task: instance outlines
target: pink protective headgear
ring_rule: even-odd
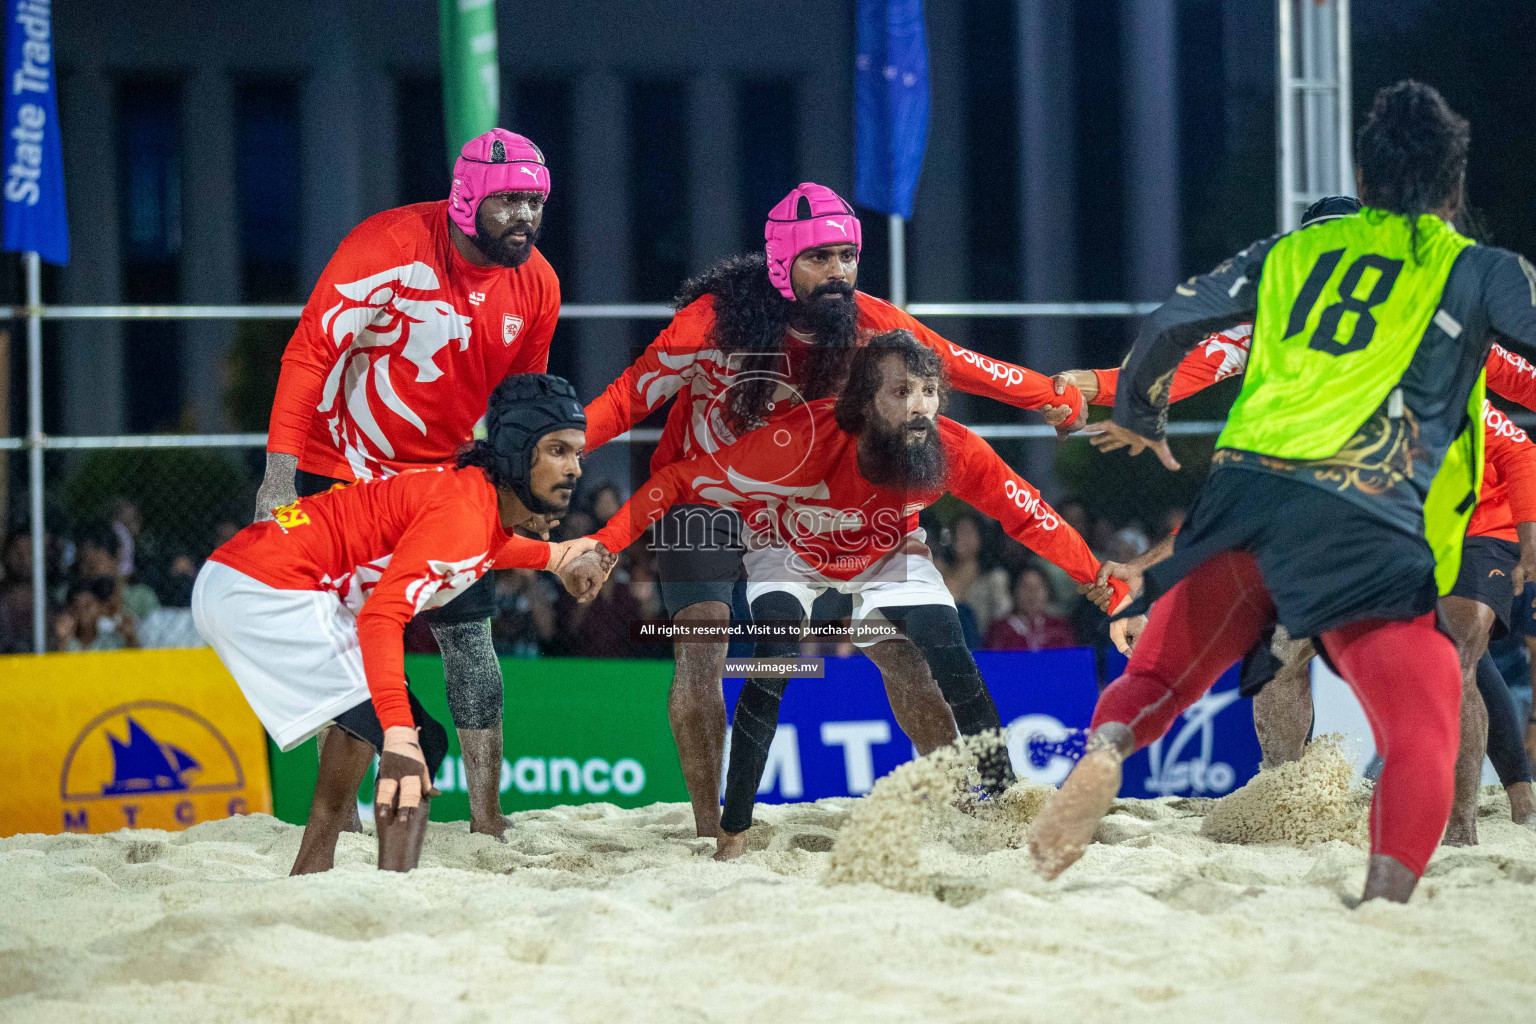
[[[501,128],[495,128],[476,137],[464,145],[454,167],[448,213],[453,223],[471,237],[476,235],[475,219],[479,204],[488,195],[500,192],[537,192],[547,198],[550,190],[550,179],[542,152],[526,138]]]
[[[807,181],[793,190],[770,211],[765,227],[767,268],[770,280],[784,296],[792,301],[796,299],[791,284],[791,267],[798,255],[807,249],[825,245],[850,243],[861,250],[861,226],[850,205],[829,188]]]

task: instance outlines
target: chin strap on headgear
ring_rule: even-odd
[[[585,429],[587,422],[582,405],[573,386],[563,378],[546,374],[523,374],[506,377],[492,394],[486,416],[487,441],[495,452],[496,477],[506,482],[527,508],[536,508],[540,503],[532,496],[530,479],[533,454],[539,440],[550,433],[564,429]]]
[[[861,250],[861,226],[850,205],[829,188],[807,181],[793,190],[770,211],[765,227],[765,247],[769,280],[791,302],[796,298],[791,283],[791,268],[796,258],[807,249],[825,245],[850,244]]]
[[[465,144],[454,166],[449,205],[449,217],[467,236],[476,237],[476,216],[480,203],[486,196],[500,192],[535,192],[547,199],[550,191],[550,178],[541,150],[525,137],[501,128],[495,128],[480,135]]]

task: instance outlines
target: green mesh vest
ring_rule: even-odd
[[[1434,216],[1419,217],[1416,249],[1410,252],[1410,229],[1404,217],[1367,207],[1358,214],[1312,226],[1279,239],[1264,260],[1252,346],[1243,385],[1217,445],[1290,460],[1326,459],[1337,454],[1390,397],[1406,371],[1440,303],[1447,277],[1460,251],[1473,243]],[[1437,560],[1437,580],[1443,594],[1455,580],[1466,523],[1475,504],[1482,473],[1481,403],[1484,389],[1481,375],[1470,399],[1466,424],[1447,452],[1425,502],[1425,533]]]

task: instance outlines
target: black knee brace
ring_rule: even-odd
[[[407,690],[408,700],[413,719],[418,731],[418,739],[431,779],[437,777],[448,749],[448,737],[446,729],[429,714],[413,693]],[[383,729],[376,714],[372,701],[368,700],[339,715],[332,721],[350,735],[369,744],[377,751],[382,750],[383,740]]]
[[[965,641],[956,609],[946,605],[913,605],[882,608],[882,613],[891,621],[900,625],[907,638],[921,651],[940,690],[950,707],[961,736],[971,736],[990,730],[1002,730],[1000,715]],[[1013,782],[1014,777],[1005,744],[1001,743],[979,756],[979,767],[984,788],[989,792],[1000,792]]]
[[[787,682],[783,677],[747,679],[735,708],[721,826],[724,831],[738,833],[750,828],[757,789],[765,769],[769,750],[777,728],[779,707]],[[805,613],[797,598],[783,592],[772,592],[754,600],[751,610],[754,621],[802,621]],[[793,657],[798,649],[797,641],[759,641],[754,646],[754,658]]]
[[[443,657],[446,696],[454,725],[460,729],[499,729],[502,719],[504,695],[501,670],[492,639],[489,619],[464,622],[428,622]]]

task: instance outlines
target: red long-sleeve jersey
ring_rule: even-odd
[[[1227,378],[1245,373],[1251,343],[1252,323],[1244,323],[1208,336],[1178,365],[1171,385],[1170,403],[1181,400]],[[1536,366],[1495,342],[1486,361],[1487,387],[1496,394],[1536,411]],[[1094,370],[1100,389],[1090,404],[1113,406],[1120,370],[1115,368]]]
[[[737,509],[754,543],[790,547],[823,576],[848,581],[901,545],[918,524],[918,513],[949,492],[1000,521],[1007,533],[1084,584],[1094,580],[1100,565],[1081,536],[1042,499],[1037,490],[1008,466],[985,441],[959,423],[941,416],[936,420],[949,467],[944,484],[930,490],[902,490],[871,485],[858,471],[857,437],[836,426],[831,398],[805,404],[801,414],[777,419],[724,448],[661,467],[595,537],[613,552],[627,547],[673,504],[702,503]],[[1125,590],[1116,579],[1116,604]]]
[[[1500,411],[1485,400],[1483,410],[1485,434],[1485,465],[1482,489],[1467,529],[1467,536],[1483,536],[1518,542],[1516,523],[1536,521],[1536,448],[1526,431],[1517,426]]]
[[[382,726],[412,725],[403,666],[403,632],[407,621],[424,610],[447,603],[492,568],[546,568],[551,558],[550,544],[510,534],[501,526],[496,491],[479,468],[455,469],[436,467],[331,490],[275,510],[275,519],[248,526],[209,557],[276,589],[330,592],[356,613],[357,629],[368,686]]]
[[[484,414],[490,392],[509,374],[544,371],[561,300],[557,275],[537,249],[518,269],[473,266],[458,253],[449,234],[446,200],[387,210],[367,219],[345,238],[318,281],[285,352],[270,423],[267,451],[298,455],[301,470],[345,480],[386,476],[406,468],[447,463]]]
[[[705,295],[676,313],[672,321],[648,347],[638,360],[587,407],[587,451],[593,451],[644,418],[674,395],[681,395],[669,414],[663,435],[650,463],[653,474],[675,461],[720,449],[737,441],[720,408],[729,387],[763,371],[739,372],[732,356],[716,348],[710,338],[715,319],[713,295]],[[940,355],[952,386],[968,393],[987,396],[1021,408],[1036,409],[1048,404],[1072,406],[1074,419],[1081,409],[1081,397],[1074,389],[1062,396],[1056,396],[1050,379],[1029,369],[981,355],[949,342],[894,305],[857,291],[859,344],[890,329],[904,328]],[[786,340],[784,365],[778,372],[783,383],[775,400],[800,401],[792,385],[808,343],[791,333]]]

